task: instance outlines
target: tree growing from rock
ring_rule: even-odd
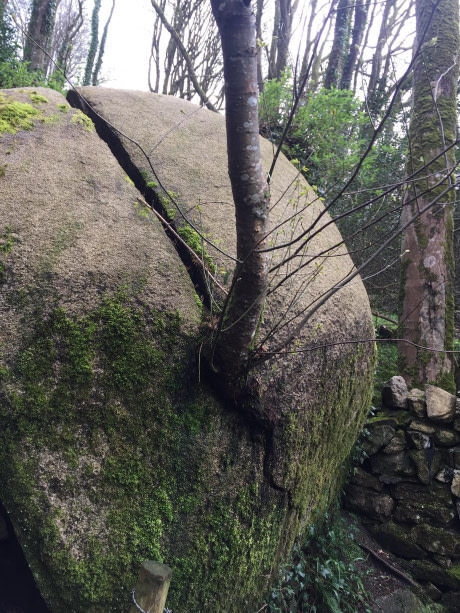
[[[416,383],[434,382],[450,390],[454,390],[452,357],[445,352],[453,349],[453,323],[454,311],[453,292],[454,270],[453,247],[453,206],[455,199],[453,172],[455,158],[453,146],[456,140],[457,120],[456,95],[459,70],[459,9],[457,0],[440,0],[434,4],[431,0],[416,0],[417,31],[416,56],[413,78],[413,103],[409,133],[410,149],[406,172],[413,177],[407,188],[401,218],[402,227],[406,226],[402,242],[402,255],[400,336],[411,343],[400,343],[399,352],[403,373],[409,382]],[[427,351],[426,347],[439,350],[435,352]]]
[[[210,0],[221,37],[224,63],[228,166],[235,207],[237,240],[237,257],[238,261],[228,302],[223,311],[213,363],[216,369],[225,373],[225,377],[231,388],[236,384],[248,359],[249,353],[261,316],[268,284],[268,256],[264,251],[268,229],[269,195],[267,182],[262,168],[259,139],[257,59],[257,49],[255,19],[250,0]]]

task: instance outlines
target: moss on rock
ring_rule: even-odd
[[[271,577],[313,511],[324,509],[340,486],[345,458],[361,426],[369,403],[373,363],[373,344],[324,347],[306,359],[304,354],[267,360],[257,373],[262,411],[246,412],[222,405],[215,389],[209,389],[198,371],[196,355],[203,337],[198,321],[203,310],[189,276],[155,217],[145,210],[134,186],[129,183],[108,148],[95,133],[71,126],[75,113],[58,113],[61,122],[37,122],[33,131],[16,136],[6,133],[0,142],[8,156],[7,198],[0,203],[5,226],[15,229],[4,238],[8,282],[0,286],[0,300],[5,319],[0,331],[3,355],[0,366],[0,480],[2,496],[37,582],[53,613],[127,611],[141,561],[150,558],[171,565],[174,572],[167,606],[180,613],[239,613],[258,609]],[[331,302],[329,319],[321,313],[302,337],[302,347],[344,334],[347,339],[370,332],[371,323],[362,287],[356,283]],[[50,102],[40,107],[44,117],[64,103],[59,93],[39,90]],[[22,208],[7,206],[21,198]],[[16,94],[21,101],[28,96],[28,90]],[[215,262],[217,249],[208,248]]]
[[[30,104],[3,98],[5,99],[0,100],[0,134],[6,133],[15,134],[21,130],[32,130],[34,126],[34,119],[36,119],[40,116],[40,112]]]

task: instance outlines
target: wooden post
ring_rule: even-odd
[[[171,579],[172,573],[172,569],[166,565],[152,561],[146,561],[142,563],[138,581],[134,592],[134,596],[138,606],[133,603],[128,613],[139,613],[139,607],[146,613],[163,613]]]

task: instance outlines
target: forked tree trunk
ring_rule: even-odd
[[[255,31],[255,18],[250,5],[250,0],[210,0],[221,37],[224,63],[228,165],[235,207],[237,240],[237,257],[241,264],[236,267],[230,300],[222,320],[215,353],[214,365],[222,374],[229,390],[236,389],[241,381],[260,318],[266,294],[268,273],[267,256],[258,251],[266,246],[265,238],[268,228],[269,195],[267,183],[262,169],[259,138],[257,67],[257,51]]]
[[[400,333],[402,337],[416,344],[440,350],[442,352],[433,352],[400,342],[399,351],[403,373],[412,384],[432,382],[453,391],[452,358],[443,351],[453,349],[453,322],[454,314],[453,291],[454,270],[453,247],[453,205],[455,198],[455,190],[446,191],[453,183],[452,170],[454,162],[454,150],[442,153],[456,139],[456,87],[458,75],[459,50],[459,13],[458,0],[440,0],[437,6],[430,0],[416,0],[417,36],[416,45],[422,44],[414,69],[413,104],[410,128],[411,153],[407,168],[408,175],[421,169],[407,189],[402,216],[402,224],[407,223],[432,202],[436,203],[413,222],[403,235],[402,246],[401,310]]]

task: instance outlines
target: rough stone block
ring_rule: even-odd
[[[427,384],[425,387],[425,391],[427,414],[428,419],[439,422],[451,422],[454,420],[456,401],[456,397],[443,389]]]
[[[407,445],[405,434],[403,430],[398,430],[395,434],[391,440],[381,451],[385,454],[392,454],[401,452],[406,449]]]
[[[425,393],[419,389],[414,388],[408,393],[407,400],[407,408],[418,417],[421,419],[426,418],[426,410]]]
[[[400,409],[405,409],[407,405],[408,390],[406,382],[402,376],[393,376],[389,381],[385,383],[382,389],[382,401],[385,406],[389,408]]]
[[[423,559],[427,557],[427,553],[415,543],[411,535],[410,530],[407,530],[391,521],[372,528],[372,534],[381,545],[396,555],[408,559]]]
[[[456,516],[456,509],[452,499],[450,491],[448,487],[439,483],[433,482],[427,486],[426,485],[403,482],[394,486],[392,490],[392,494],[396,501],[397,505],[394,514],[394,520],[398,522],[414,524],[428,523],[437,526],[447,526]]]
[[[432,448],[420,450],[413,450],[409,451],[409,455],[416,469],[417,476],[421,482],[427,485],[434,479],[434,477],[438,472],[441,465],[441,456],[440,452]]]
[[[429,581],[441,588],[447,588],[453,590],[460,590],[460,580],[457,576],[458,571],[458,567],[454,567],[450,569],[444,569],[434,563],[427,560],[414,560],[409,562],[405,562],[403,565],[416,579],[424,581]]]
[[[384,596],[380,597],[375,600],[375,606],[371,609],[372,613],[382,612],[389,613],[419,613],[424,607],[422,602],[410,589],[399,589]]]
[[[460,557],[460,534],[442,527],[436,527],[426,524],[420,524],[412,529],[411,533],[413,541],[427,551],[443,556],[456,558]]]
[[[379,423],[375,424],[367,425],[370,433],[368,439],[364,442],[363,447],[368,456],[372,456],[377,453],[380,449],[391,441],[396,431],[392,425],[384,423]]]
[[[440,446],[446,447],[450,447],[457,444],[459,437],[455,431],[451,430],[443,429],[438,429],[433,436],[435,443]]]
[[[415,430],[409,430],[407,433],[407,437],[409,442],[412,447],[419,450],[426,449],[431,447],[431,440],[429,435],[419,431]]]
[[[415,468],[409,457],[408,453],[402,452],[389,455],[379,454],[375,455],[370,459],[371,469],[374,474],[410,476],[416,473]]]
[[[410,424],[410,428],[411,430],[415,430],[426,434],[432,434],[434,433],[436,429],[431,425],[423,421],[416,420],[412,420]]]
[[[383,490],[383,485],[378,478],[364,470],[362,467],[358,467],[353,475],[350,480],[352,484],[379,492]]]
[[[374,519],[390,518],[394,507],[394,500],[387,494],[380,493],[352,485],[348,488],[345,500],[345,506],[350,510],[362,513]]]
[[[452,494],[458,498],[460,498],[460,470],[454,470],[453,478],[452,481],[451,486],[451,490]]]

